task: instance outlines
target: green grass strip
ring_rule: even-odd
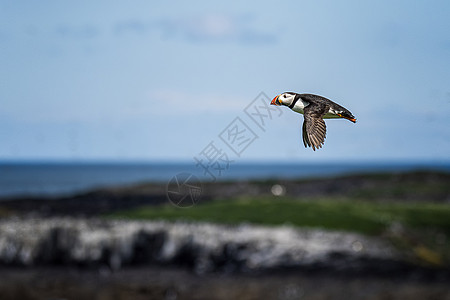
[[[378,234],[393,222],[400,222],[405,225],[416,228],[426,228],[439,229],[450,236],[450,205],[446,204],[426,203],[381,203],[357,201],[352,201],[341,199],[319,199],[301,200],[285,197],[244,197],[235,199],[219,200],[197,205],[193,207],[181,209],[170,205],[164,206],[149,206],[131,210],[118,212],[108,215],[108,217],[117,218],[155,220],[171,220],[204,221],[229,224],[250,223],[268,225],[278,225],[285,224],[302,227],[315,227],[336,230],[352,231],[367,234]]]

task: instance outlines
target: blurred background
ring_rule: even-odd
[[[447,161],[450,146],[449,121],[446,112],[450,107],[450,92],[448,85],[450,75],[448,19],[449,5],[446,1],[410,3],[406,1],[369,3],[320,1],[294,3],[289,1],[231,4],[136,1],[131,5],[115,2],[53,2],[2,1],[0,41],[1,57],[1,160],[179,160],[190,160],[262,91],[271,98],[284,91],[324,95],[351,110],[359,120],[357,126],[341,121],[329,122],[327,146],[319,152],[303,151],[299,138],[301,116],[286,112],[282,119],[270,125],[263,137],[244,154],[246,160],[318,161],[391,159]]]
[[[330,299],[321,287],[325,286],[337,299],[350,289],[352,299],[369,293],[376,300],[385,295],[401,299],[414,294],[421,299],[450,297],[444,281],[450,278],[450,119],[447,112],[450,108],[450,2],[378,1],[370,4],[357,1],[293,1],[229,3],[166,1],[76,1],[0,1],[0,272],[11,279],[0,286],[10,299],[74,298],[107,299],[115,295],[121,299],[212,299],[211,294],[197,284],[207,273],[219,299],[235,298]],[[359,121],[355,124],[342,120],[327,120],[327,137],[324,147],[316,152],[303,147],[301,135],[302,116],[284,108],[269,107],[272,98],[285,91],[320,94],[349,109]],[[52,279],[67,275],[51,288],[40,281],[42,272]],[[203,241],[200,236],[217,231],[218,240]],[[389,285],[391,276],[404,279],[398,286]],[[101,285],[100,293],[91,287],[90,281]],[[323,240],[311,238],[315,234],[328,236]],[[268,278],[267,269],[280,271]],[[367,275],[367,282],[360,281],[359,274]],[[257,288],[248,290],[245,280]],[[268,245],[286,245],[281,250]],[[138,281],[143,276],[150,281]]]

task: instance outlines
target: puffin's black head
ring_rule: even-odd
[[[275,97],[270,104],[273,105],[281,106],[282,105],[288,106],[292,104],[297,94],[292,92],[285,92]]]

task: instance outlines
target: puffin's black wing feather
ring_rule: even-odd
[[[306,128],[306,123],[304,120],[302,128],[302,135],[303,141],[305,148],[309,146],[311,146],[311,144],[309,140]]]
[[[305,147],[309,146],[313,148],[314,152],[317,149],[321,148],[324,143],[326,136],[326,125],[323,119],[323,115],[329,110],[329,106],[325,104],[321,103],[311,103],[304,108],[303,138],[303,140]]]

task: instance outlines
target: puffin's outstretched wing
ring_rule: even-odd
[[[311,146],[315,152],[315,150],[321,148],[324,143],[326,136],[326,125],[323,119],[323,115],[329,110],[329,106],[325,104],[311,103],[304,108],[303,136],[303,142],[306,147]]]

